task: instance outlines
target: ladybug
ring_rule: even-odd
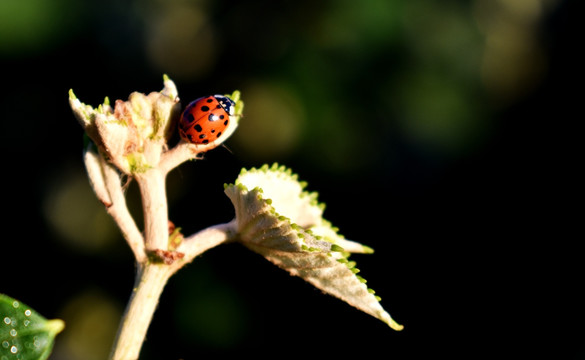
[[[230,115],[234,115],[235,107],[235,102],[228,97],[221,95],[213,95],[200,98],[188,104],[181,116],[179,123],[179,134],[185,141],[195,144],[207,144],[219,138],[225,132],[230,120]]]

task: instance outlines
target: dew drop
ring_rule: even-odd
[[[32,310],[29,309],[25,310],[24,314],[27,316],[30,316],[31,315],[31,311]]]
[[[17,301],[15,301],[14,300],[13,305],[14,308],[18,308],[20,305],[21,304]]]
[[[24,322],[23,322],[25,327],[26,327],[30,324],[30,320],[24,320]]]
[[[11,353],[15,354],[19,351],[18,350],[17,346],[15,346],[13,345],[10,349]]]
[[[4,341],[3,340],[2,345],[4,348],[8,348],[9,347],[9,343],[8,341]]]
[[[11,329],[10,331],[10,335],[14,337],[17,335],[17,330],[15,329]]]
[[[4,319],[4,323],[8,325],[11,324],[11,319],[9,317],[5,317]]]

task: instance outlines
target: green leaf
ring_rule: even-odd
[[[47,320],[29,307],[21,302],[0,293],[0,360],[43,360],[47,359],[51,352],[53,345],[55,336],[64,329],[64,322],[58,319],[52,320]]]

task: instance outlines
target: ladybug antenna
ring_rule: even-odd
[[[233,155],[234,154],[232,150],[228,147],[226,147],[228,146],[224,144],[226,143],[222,143],[221,146],[226,149],[229,153]]]

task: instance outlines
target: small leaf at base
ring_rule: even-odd
[[[58,319],[52,320],[47,320],[26,305],[14,299],[0,293],[0,358],[8,360],[43,360],[47,359],[51,352],[53,345],[55,336],[64,329],[64,322]]]

